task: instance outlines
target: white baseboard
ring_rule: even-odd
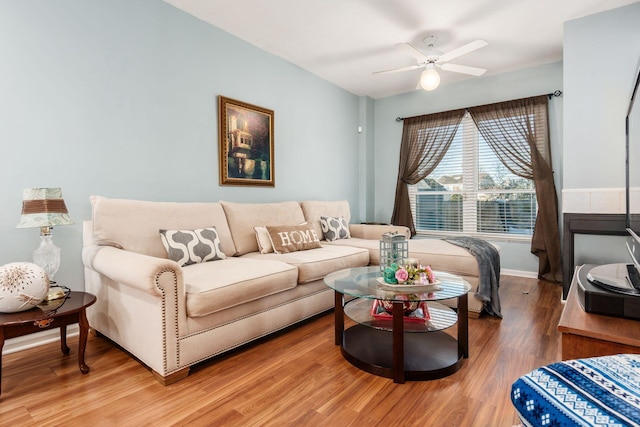
[[[3,356],[4,355],[32,348],[53,342],[59,342],[60,338],[60,329],[58,328],[48,330],[27,335],[6,340],[2,352]],[[76,324],[67,326],[67,338],[75,336],[79,334],[79,326]]]
[[[501,274],[512,276],[520,277],[537,279],[539,277],[538,276],[537,272],[525,271],[519,270],[505,269],[501,269]]]

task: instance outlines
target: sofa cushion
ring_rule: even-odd
[[[272,244],[273,250],[276,254],[281,254],[317,248],[321,247],[319,238],[315,231],[305,224],[304,225],[282,226],[266,226]]]
[[[281,292],[246,303],[222,310],[207,316],[193,317],[187,317],[187,323],[186,334],[197,334],[204,331],[209,331],[218,327],[223,327],[233,324],[226,335],[239,333],[237,328],[246,333],[247,326],[260,336],[267,332],[263,329],[273,325],[266,325],[283,320],[279,316],[284,312],[286,316],[293,316],[297,321],[305,317],[299,310],[306,311],[315,306],[316,313],[327,310],[334,307],[334,295],[332,290],[325,285],[323,281],[316,281],[311,283],[297,286],[284,292]],[[253,323],[251,327],[246,325],[254,316],[265,318],[265,314],[268,322]],[[318,302],[319,298],[323,302]]]
[[[298,273],[295,267],[276,260],[233,258],[211,263],[202,263],[190,265],[183,268],[186,296],[187,316],[192,317],[200,317],[270,295],[290,289],[296,286]]]
[[[415,258],[420,260],[423,265],[431,265],[434,269],[448,272],[452,274],[466,276],[479,276],[478,265],[476,259],[465,249],[440,239],[430,239],[413,239],[409,240],[409,258]]]
[[[385,224],[373,224],[369,223],[367,224],[349,224],[349,228],[351,237],[356,238],[372,240],[379,242],[384,234],[387,233],[401,234],[405,236],[407,240],[411,239],[411,233],[408,227],[402,226],[397,226]]]
[[[323,233],[323,236],[326,241],[333,241],[341,239],[347,239],[351,237],[349,229],[349,224],[343,216],[337,217],[331,217],[321,216],[320,219],[321,228]]]
[[[215,226],[221,243],[221,247],[227,256],[233,256],[236,250],[223,208],[219,203],[156,202],[120,199],[113,199],[97,196],[91,196],[92,212],[93,239],[96,245],[106,245],[118,247],[129,251],[162,258],[167,258],[167,253],[158,234],[158,229],[195,229]]]
[[[333,217],[344,217],[347,223],[350,223],[351,217],[349,202],[345,200],[340,201],[304,201],[300,203],[306,221],[315,229],[319,236],[323,236],[320,220],[320,216]]]
[[[434,269],[462,276],[478,276],[479,272],[477,262],[474,256],[465,249],[440,239],[414,239],[408,240],[409,258],[418,258],[423,265],[431,265]],[[340,246],[349,246],[367,249],[370,253],[370,265],[378,265],[380,261],[379,254],[379,241],[366,239],[354,238],[344,240],[339,240],[331,242],[323,242],[323,245]]]
[[[341,269],[348,268],[365,266],[369,264],[369,253],[366,249],[362,249],[348,246],[328,245],[323,244],[320,248],[282,254],[261,254],[258,252],[249,253],[242,256],[242,258],[278,260],[297,267],[298,269],[298,283],[305,283],[324,278],[327,274]]]
[[[226,256],[220,247],[220,241],[215,226],[209,228],[190,230],[159,230],[161,239],[164,246],[167,251],[168,258],[176,262],[182,266],[198,263],[225,259]]]
[[[379,240],[366,239],[356,238],[353,237],[348,239],[340,239],[333,241],[322,242],[323,245],[340,246],[349,246],[369,250],[369,265],[379,265],[380,257],[379,253],[380,245]]]
[[[236,250],[236,255],[242,255],[251,252],[255,252],[259,251],[258,245],[256,240],[254,226],[272,226],[304,223],[305,219],[302,210],[298,202],[258,203],[234,203],[221,201],[220,203],[224,209]]]

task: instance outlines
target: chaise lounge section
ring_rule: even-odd
[[[348,225],[351,216],[347,201],[318,201],[266,203],[233,203],[227,202],[191,203],[154,202],[91,196],[92,220],[84,223],[83,261],[85,268],[85,290],[97,295],[97,302],[86,311],[91,327],[111,340],[145,364],[162,384],[168,385],[187,376],[191,366],[333,308],[334,295],[322,280],[327,274],[342,269],[379,263],[379,240],[384,232],[409,233],[405,227],[349,224],[350,237],[329,242],[323,239],[320,216],[343,217]],[[438,269],[461,275],[473,285],[478,285],[478,268],[474,258],[463,249],[440,240],[412,240],[410,244],[410,255]],[[183,264],[182,260],[171,260],[165,240],[177,232],[192,232],[213,228],[213,261]],[[316,235],[319,241],[311,243],[312,248],[284,253],[273,253],[258,245],[261,227],[274,231],[276,227],[307,227],[309,235]],[[470,311],[480,312],[483,304],[471,296],[469,300]]]

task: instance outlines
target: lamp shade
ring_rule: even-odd
[[[23,199],[22,214],[17,228],[48,227],[73,224],[62,196],[61,188],[28,188],[23,191]]]
[[[440,77],[438,73],[435,68],[434,69],[432,64],[430,68],[428,65],[426,70],[422,72],[420,79],[420,84],[423,89],[428,91],[435,90],[439,86],[440,82]]]

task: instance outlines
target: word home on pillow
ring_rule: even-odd
[[[306,225],[280,226],[267,226],[267,228],[275,253],[281,254],[317,248],[321,248],[319,237],[315,231],[310,226]]]

